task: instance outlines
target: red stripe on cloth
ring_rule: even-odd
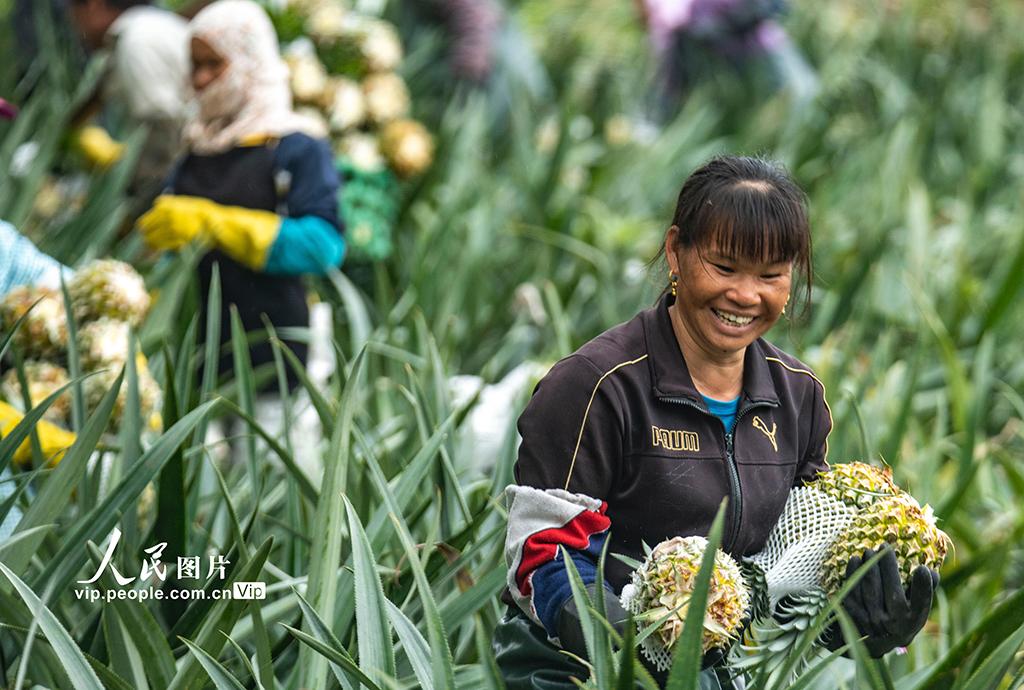
[[[532,588],[528,577],[538,568],[557,557],[559,544],[582,551],[588,547],[591,536],[605,531],[610,527],[610,521],[605,515],[607,504],[603,502],[598,512],[584,510],[564,526],[540,531],[527,538],[524,544],[521,562],[516,574],[516,582],[523,596],[529,596]]]

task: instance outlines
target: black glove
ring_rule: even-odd
[[[904,591],[895,552],[886,544],[879,549],[883,554],[879,561],[865,573],[843,600],[842,606],[857,628],[870,655],[874,658],[879,658],[897,647],[906,647],[923,627],[929,615],[934,591],[939,582],[939,573],[923,565],[916,568],[912,573],[909,587]],[[833,651],[846,644],[838,623],[834,623],[826,636],[826,646]],[[864,563],[875,556],[875,552],[868,548],[861,557],[853,556],[847,566],[846,577],[850,578]]]
[[[563,604],[558,614],[558,630],[559,640],[562,648],[584,659],[588,659],[588,654],[580,617],[574,597],[570,596]],[[620,636],[624,636],[628,614],[622,607],[617,597],[612,595],[605,596],[606,618]],[[596,601],[596,593],[607,594],[608,590],[596,583],[586,585],[586,591],[592,601]]]

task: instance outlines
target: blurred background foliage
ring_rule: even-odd
[[[1024,623],[1019,594],[1024,575],[1024,316],[1020,298],[1024,263],[1024,4],[1010,0],[798,0],[784,24],[818,74],[818,92],[809,100],[763,95],[742,74],[718,73],[702,82],[663,128],[647,121],[651,67],[642,28],[627,0],[524,0],[508,4],[502,58],[489,84],[453,84],[438,65],[445,45],[438,28],[416,21],[418,7],[392,0],[383,10],[403,30],[415,117],[429,124],[437,140],[437,162],[425,176],[405,184],[394,256],[315,281],[316,293],[332,307],[339,367],[322,390],[309,385],[332,445],[323,449],[332,498],[292,463],[290,439],[274,450],[246,445],[245,459],[216,471],[193,424],[176,441],[184,470],[183,501],[128,511],[105,500],[98,483],[71,478],[79,490],[52,522],[55,526],[14,572],[44,600],[107,687],[120,687],[96,663],[135,687],[199,687],[221,667],[250,687],[272,687],[269,663],[280,687],[386,686],[385,675],[400,678],[399,687],[498,687],[487,642],[502,606],[504,515],[500,496],[515,457],[513,422],[542,368],[653,302],[667,279],[656,256],[682,180],[714,153],[770,155],[790,169],[808,195],[814,242],[813,295],[768,337],[812,366],[825,385],[834,420],[829,460],[888,462],[898,483],[929,504],[955,542],[930,623],[906,653],[887,661],[900,687],[952,687],[951,672],[968,679],[973,650],[990,651]],[[66,123],[99,72],[84,64],[67,31],[42,25],[43,55],[19,82],[12,31],[0,32],[0,94],[23,105],[21,118],[0,125],[0,216],[15,223],[43,249],[71,265],[108,254],[150,267],[136,237],[120,232],[131,157],[103,175],[85,175],[64,140]],[[130,542],[119,555],[132,573],[154,523],[173,519],[187,529],[189,553],[232,552],[239,565],[259,557],[271,594],[262,606],[234,609],[195,603],[187,612],[133,602],[117,607],[77,600],[66,577],[55,577],[84,518],[117,520]],[[203,349],[193,338],[194,292],[186,256],[147,275],[162,297],[140,335],[155,375],[166,384],[165,427],[189,415],[226,414],[200,406],[203,396],[186,382]],[[21,673],[49,687],[86,687],[49,633],[26,646],[35,616],[4,586],[0,638],[5,688]],[[1019,641],[1003,671],[970,687],[1019,688]],[[324,662],[295,665],[317,639]],[[219,391],[246,409],[245,383]],[[196,643],[221,664],[189,651],[178,635]],[[212,631],[220,626],[238,646],[239,655]],[[123,486],[134,501],[146,481]],[[29,141],[38,146],[35,158],[20,160]],[[373,678],[351,675],[352,658]]]

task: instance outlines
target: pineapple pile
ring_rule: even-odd
[[[26,380],[28,381],[29,395],[34,407],[70,382],[67,371],[61,366],[47,362],[27,361],[25,365]],[[69,392],[66,391],[54,401],[44,414],[42,418],[57,424],[66,424],[71,412],[71,401]],[[21,389],[16,370],[12,369],[5,373],[0,384],[4,398],[15,403],[23,400]]]
[[[935,570],[940,567],[951,543],[949,537],[938,528],[930,507],[921,505],[892,481],[891,471],[856,462],[832,467],[828,472],[819,473],[816,480],[792,491],[782,515],[770,534],[762,551],[750,559],[750,565],[762,573],[770,605],[769,615],[760,616],[752,625],[742,651],[733,650],[733,665],[738,668],[763,668],[776,671],[798,645],[800,636],[844,584],[848,562],[868,549],[876,550],[886,544],[895,551],[904,587],[908,586],[913,570],[922,565]],[[807,657],[793,670],[796,674],[805,669],[812,658]]]
[[[112,260],[96,260],[76,271],[66,285],[76,325],[76,340],[82,374],[92,374],[82,385],[88,415],[94,411],[128,359],[130,328],[140,325],[149,307],[150,299],[141,276],[128,264]],[[22,352],[29,399],[34,407],[70,381],[66,365],[68,344],[67,312],[62,293],[43,287],[24,287],[14,289],[0,301],[0,324],[8,333],[23,315],[28,315],[14,337]],[[145,358],[139,353],[135,360],[138,377],[139,399],[143,421],[153,430],[159,430],[161,390],[147,367]],[[0,391],[9,403],[19,409],[24,408],[24,398],[16,369],[10,369],[0,381]],[[43,418],[65,427],[70,427],[71,396],[68,390],[50,406]],[[122,383],[107,429],[109,433],[117,433],[127,401],[127,377]]]
[[[410,118],[411,100],[405,81],[395,72],[403,60],[403,47],[397,31],[389,22],[354,11],[338,0],[292,0],[282,11],[273,16],[281,41],[291,41],[284,54],[291,71],[291,88],[297,110],[319,121],[330,134],[336,154],[349,160],[359,170],[371,174],[387,170],[401,178],[413,177],[424,172],[433,163],[434,149],[432,137],[422,124]]]
[[[4,298],[0,308],[0,320],[5,333],[11,332],[18,320],[25,316],[25,320],[14,336],[14,341],[20,348],[25,358],[33,360],[45,360],[59,357],[66,350],[68,337],[66,312],[62,294],[47,287],[19,286],[10,291]]]
[[[690,599],[707,542],[702,536],[672,538],[659,544],[631,577],[631,582],[623,588],[621,603],[626,610],[635,614],[639,631],[649,624],[669,615],[653,634],[640,643],[642,651],[661,671],[671,667],[673,648],[682,632]],[[702,647],[705,652],[715,647],[726,647],[738,634],[750,602],[750,593],[738,564],[719,548],[715,554],[715,561],[703,627]]]

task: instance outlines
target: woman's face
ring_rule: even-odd
[[[226,60],[213,49],[208,43],[194,36],[191,40],[192,74],[191,79],[193,89],[198,93],[204,89],[224,72],[227,66]]]
[[[715,243],[699,250],[695,247],[674,251],[678,229],[673,226],[666,241],[666,253],[670,267],[678,276],[677,293],[675,307],[687,334],[696,346],[715,357],[735,355],[771,328],[778,320],[789,298],[793,262],[770,263],[737,258],[726,254]]]

